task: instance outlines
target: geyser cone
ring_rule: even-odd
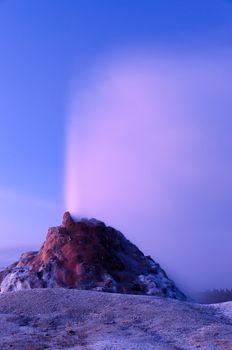
[[[182,300],[186,300],[185,296],[167,276],[160,266],[149,257],[146,256],[120,232],[113,228],[105,225],[104,223],[95,219],[82,219],[75,222],[71,216],[67,211],[63,217],[62,225],[57,227],[53,227],[49,229],[46,239],[39,252],[31,252],[23,254],[18,262],[1,273],[0,281],[1,285],[1,292],[23,289],[34,288],[49,288],[58,287],[82,289],[109,292],[155,295],[174,298]]]

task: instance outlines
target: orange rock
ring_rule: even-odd
[[[39,252],[31,252],[23,254],[17,264],[5,272],[1,285],[1,292],[22,289],[26,286],[47,288],[58,287],[84,289],[111,292],[134,294],[143,294],[165,296],[182,300],[186,300],[185,295],[175,286],[174,282],[169,279],[166,274],[160,267],[151,257],[147,257],[120,232],[113,228],[105,225],[104,223],[95,219],[82,219],[75,222],[68,211],[63,215],[63,221],[61,226],[50,228],[47,235],[46,239]],[[20,283],[16,280],[23,277],[22,267],[25,269],[25,278],[28,283]],[[20,277],[17,269],[20,269]]]

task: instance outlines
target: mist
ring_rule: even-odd
[[[231,288],[230,274],[231,212],[231,200],[232,196],[231,173],[232,167],[230,159],[232,144],[230,132],[232,108],[228,109],[228,101],[232,99],[230,62],[231,52],[202,53],[197,56],[162,54],[139,49],[105,55],[103,59],[99,58],[85,76],[79,79],[75,72],[72,78],[67,124],[65,206],[73,216],[95,217],[120,230],[146,254],[152,256],[168,273],[184,290],[211,288]]]

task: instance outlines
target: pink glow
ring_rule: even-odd
[[[188,158],[188,152],[198,140],[199,136],[196,130],[178,121],[176,117],[179,107],[177,97],[178,91],[173,92],[173,77],[168,77],[165,71],[161,72],[149,63],[150,67],[146,67],[146,61],[134,66],[125,61],[109,65],[106,69],[102,65],[86,90],[86,94],[79,99],[77,91],[76,102],[72,107],[70,124],[68,135],[66,198],[66,206],[73,214],[101,216],[103,219],[108,211],[115,213],[122,205],[124,210],[130,210],[131,205],[135,206],[139,198],[138,210],[140,211],[142,202],[152,202],[156,198],[152,211],[167,215],[167,210],[171,203],[170,189],[166,186],[170,178],[176,178],[181,181],[185,181],[195,177],[194,170]],[[127,193],[128,200],[124,204],[120,204],[122,194]],[[116,205],[108,205],[112,200]]]
[[[204,225],[195,215],[201,210],[201,196],[208,193],[213,198],[224,190],[228,191],[228,181],[226,173],[224,183],[218,175],[217,162],[212,161],[209,146],[213,144],[209,131],[201,125],[201,118],[209,118],[210,112],[204,109],[204,104],[198,106],[202,93],[205,98],[219,94],[221,74],[220,65],[209,60],[164,60],[151,55],[138,56],[132,54],[123,56],[109,57],[105,62],[99,62],[93,70],[87,86],[81,88],[75,87],[72,95],[67,140],[66,208],[75,216],[96,217],[121,230],[147,253],[152,255],[171,270],[179,272],[180,280],[184,277],[188,284],[193,283],[189,272],[192,268],[192,275],[201,280],[192,266],[197,254],[202,250],[202,256],[198,261],[204,263],[204,250],[201,245]],[[208,91],[204,92],[204,82],[208,83]],[[208,254],[210,259],[215,250],[215,246]],[[190,245],[196,249],[194,254]],[[226,83],[223,88],[228,88]]]

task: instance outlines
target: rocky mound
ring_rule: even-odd
[[[131,294],[140,294],[155,295],[174,298],[181,300],[186,300],[186,296],[175,286],[174,282],[169,279],[164,271],[151,257],[145,255],[120,232],[111,227],[107,226],[102,222],[95,219],[88,220],[84,218],[75,222],[67,211],[64,215],[62,225],[57,227],[53,227],[49,229],[46,239],[39,252],[30,252],[22,254],[19,261],[9,267],[0,273],[0,292],[6,292],[24,289],[41,288],[52,288],[59,287],[90,290]]]

